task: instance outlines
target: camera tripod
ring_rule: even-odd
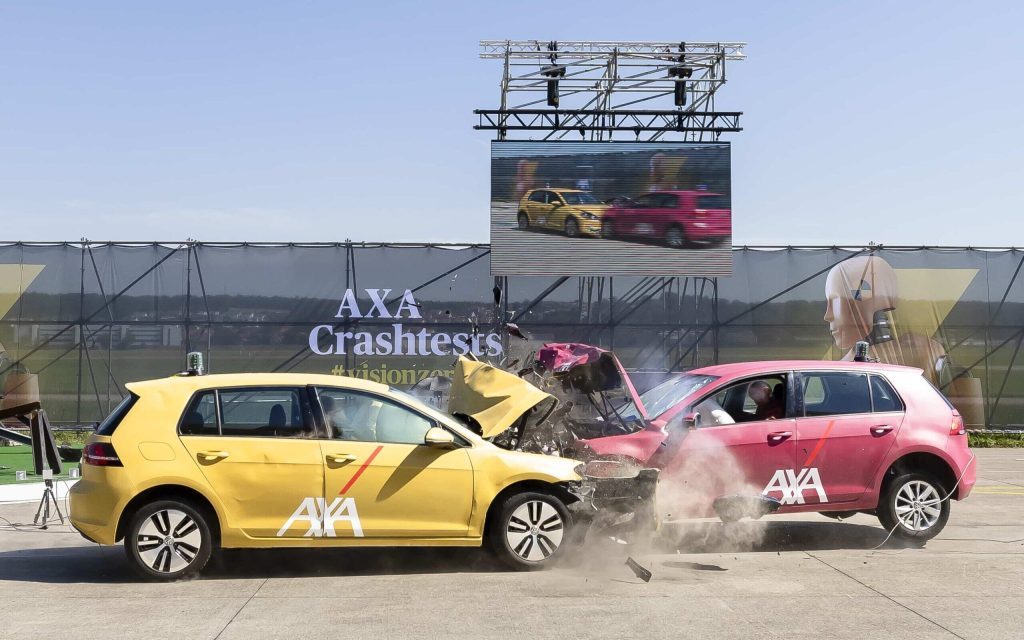
[[[33,521],[37,525],[46,526],[50,520],[51,516],[51,502],[61,524],[65,524],[65,518],[60,508],[58,499],[55,492],[52,478],[47,478],[44,480],[45,486],[43,495]]]

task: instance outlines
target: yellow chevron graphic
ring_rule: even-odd
[[[44,269],[46,265],[24,264],[0,264],[0,318],[4,317],[14,306],[26,290]]]

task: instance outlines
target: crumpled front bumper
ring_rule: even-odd
[[[581,472],[581,481],[562,483],[567,491],[578,499],[568,506],[577,524],[589,528],[597,522],[618,525],[628,521],[633,528],[656,529],[658,524],[656,505],[656,492],[659,470],[644,468],[635,470],[635,475],[626,475],[611,477],[598,477]]]

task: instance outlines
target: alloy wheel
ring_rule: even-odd
[[[905,484],[896,494],[894,507],[895,513],[901,525],[910,531],[926,531],[935,525],[941,514],[941,508],[942,499],[935,487],[927,482],[920,480],[913,480]]]
[[[540,562],[552,555],[561,544],[564,532],[564,522],[557,510],[552,505],[540,500],[532,500],[524,503],[514,510],[506,525],[506,540],[510,549],[520,558],[529,562]]]
[[[193,518],[184,512],[176,509],[165,509],[153,513],[140,527],[136,537],[136,545],[141,561],[154,571],[161,573],[175,573],[188,567],[199,554],[202,544],[202,536],[198,525]]]

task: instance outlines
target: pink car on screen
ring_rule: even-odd
[[[625,401],[607,416],[621,425],[618,433],[577,440],[580,457],[626,460],[662,470],[659,501],[663,510],[674,509],[681,516],[709,516],[712,497],[762,495],[778,500],[780,513],[815,511],[836,517],[863,511],[877,516],[885,528],[900,537],[925,541],[942,530],[950,514],[950,499],[966,499],[975,482],[976,470],[961,417],[952,406],[915,368],[859,362],[777,361],[725,364],[697,369],[669,379],[639,395],[612,353],[583,344],[546,345],[537,356],[551,369],[586,377],[592,388],[619,386]]]
[[[669,246],[678,248],[700,244],[721,244],[729,241],[731,237],[731,206],[727,195],[702,190],[667,190],[648,193],[638,197],[634,200],[623,198],[614,199],[612,205],[602,216],[602,237],[610,239],[641,238],[663,243]]]

